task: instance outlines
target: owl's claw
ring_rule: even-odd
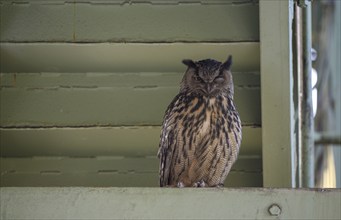
[[[219,184],[215,187],[219,188],[223,188],[224,186],[224,184],[220,183],[222,184]]]
[[[206,183],[202,180],[193,184],[193,187],[205,187],[206,185]]]
[[[177,185],[178,188],[184,188],[186,186],[182,183],[184,182],[178,182]]]

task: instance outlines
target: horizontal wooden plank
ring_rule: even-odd
[[[1,126],[6,127],[31,127],[76,126],[99,126],[103,125],[108,126],[143,125],[161,125],[165,110],[178,91],[177,87],[166,87],[164,88],[120,88],[72,89],[65,88],[39,89],[28,90],[22,89],[2,89],[0,93],[2,107],[0,111],[1,115]],[[243,124],[260,124],[260,89],[235,89],[235,103],[240,114]]]
[[[78,88],[115,87],[132,87],[136,88],[141,87],[160,87],[179,86],[187,66],[183,66],[183,72],[158,72],[118,73],[51,73],[53,72],[45,73],[0,73],[0,88],[4,87],[27,88],[49,88],[53,87]],[[233,72],[233,79],[235,87],[260,87],[260,77],[259,72]]]
[[[122,174],[124,173],[111,174],[104,173],[100,174],[96,173],[59,173],[47,172],[42,174],[38,173],[14,173],[6,174],[1,176],[0,185],[2,187],[46,187],[50,186],[57,187],[113,187],[158,187],[158,172],[148,173],[130,173]],[[261,172],[252,172],[248,173],[235,171],[231,171],[225,182],[225,187],[262,187],[262,176]]]
[[[25,187],[2,187],[1,192],[1,207],[3,219],[263,219],[309,219],[328,220],[341,218],[341,189],[329,190],[285,189],[253,188],[197,189],[189,188],[185,189],[161,188],[93,188],[73,187],[57,188],[45,187],[40,188],[36,187],[29,188]]]
[[[139,4],[162,5],[194,4],[213,5],[224,5],[247,4],[258,4],[260,0],[198,0],[142,0],[128,0],[130,1],[124,0],[2,0],[1,4],[18,4],[23,5],[34,4],[53,5],[70,4],[77,3],[90,4],[97,5],[95,4],[103,5],[101,4],[116,5],[124,5]]]
[[[149,156],[155,156],[157,153],[161,128],[158,126],[151,126],[147,127],[117,127],[109,128],[61,128],[39,129],[0,129],[0,152],[3,157],[21,157],[44,156],[73,156],[77,157],[108,156],[128,156],[132,157]],[[241,148],[241,155],[261,155],[261,128],[256,128],[245,126],[243,128],[243,138]]]
[[[0,123],[2,127],[40,127],[63,126],[98,126],[102,125],[109,126],[136,125],[160,125],[166,108],[171,101],[179,91],[179,83],[183,74],[150,74],[107,74],[103,76],[79,74],[63,74],[61,78],[48,73],[38,77],[25,74],[2,74],[0,96],[2,106],[0,112],[1,116]],[[260,124],[260,92],[258,83],[259,75],[244,73],[236,74],[235,78],[237,83],[235,91],[235,103],[241,115],[243,124]],[[36,109],[43,109],[43,114]]]
[[[158,173],[148,173],[140,174],[142,173],[134,174],[130,173],[124,174],[121,173],[112,175],[108,174],[86,173],[68,173],[56,174],[52,173],[48,174],[30,173],[11,173],[13,174],[3,175],[0,181],[2,187],[45,187],[49,186],[58,187],[75,187],[79,186],[86,187],[113,187],[111,186],[119,187],[156,187],[158,183]]]
[[[106,187],[110,186],[123,187],[154,187],[158,186],[158,161],[157,157],[137,158],[111,157],[83,158],[74,158],[50,157],[36,158],[0,158],[1,168],[1,186],[87,186]],[[226,186],[262,186],[262,163],[260,158],[250,157],[240,157],[234,166],[233,169],[225,182]]]
[[[1,166],[1,173],[5,174],[16,173],[36,173],[45,175],[56,173],[60,174],[65,173],[96,173],[100,175],[105,174],[112,175],[116,174],[153,173],[158,173],[159,160],[156,156],[140,157],[107,156],[87,157],[29,157],[24,158],[2,157],[0,162]],[[245,156],[241,155],[238,159],[232,170],[236,172],[262,172],[262,165],[261,158],[256,156]]]
[[[197,60],[209,58],[220,60],[226,60],[228,54],[233,54],[233,71],[238,72],[259,72],[259,43],[255,42],[247,43],[167,43],[159,44],[127,43],[123,44],[115,43],[76,44],[66,43],[2,43],[0,48],[1,54],[0,61],[2,73],[35,72],[67,72],[71,73],[76,72],[171,72],[184,72],[184,66],[180,61],[186,58]]]
[[[208,42],[259,41],[259,15],[258,4],[247,1],[240,2],[234,1],[129,1],[74,1],[56,0],[38,1],[27,0],[23,1],[13,0],[0,3],[1,20],[0,27],[0,40],[4,42],[169,42],[184,41],[197,42],[204,41]]]

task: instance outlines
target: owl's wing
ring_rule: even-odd
[[[173,132],[171,128],[170,130],[169,127],[165,127],[162,131],[160,143],[159,152],[160,163],[159,168],[159,173],[160,177],[159,182],[160,180],[160,186],[167,186],[169,182],[170,174],[170,169],[174,152],[174,146],[172,143],[173,136]]]
[[[180,95],[176,96],[168,107],[166,111],[164,119],[160,138],[160,142],[159,147],[158,156],[160,160],[159,169],[159,183],[161,187],[166,186],[169,184],[170,175],[170,171],[175,148],[174,139],[174,115],[175,117],[173,110],[176,103],[178,100],[179,96]]]

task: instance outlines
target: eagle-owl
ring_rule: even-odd
[[[188,59],[182,61],[188,67],[182,79],[179,93],[173,100],[168,107],[165,114],[161,134],[158,155],[160,160],[159,169],[159,183],[161,187],[167,186],[170,187],[210,187],[223,186],[224,181],[237,158],[242,138],[241,123],[239,115],[233,103],[234,89],[233,81],[231,72],[232,56],[229,56],[227,60],[223,63],[210,59],[201,60],[196,62]]]

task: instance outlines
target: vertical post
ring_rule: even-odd
[[[298,39],[302,44],[302,51],[300,59],[302,59],[302,71],[300,71],[299,82],[299,149],[300,147],[299,161],[300,187],[314,187],[314,143],[313,134],[314,130],[313,121],[312,94],[311,73],[312,69],[311,58],[311,4],[309,1],[305,6],[301,8],[302,22],[302,27],[301,31],[302,35],[302,39]]]
[[[335,21],[334,26],[335,30],[334,35],[335,43],[334,48],[331,53],[333,53],[333,67],[332,67],[335,78],[335,84],[333,85],[337,85],[337,82],[341,82],[341,64],[338,59],[339,58],[341,57],[341,2],[336,0],[335,5],[335,12],[334,17]],[[335,164],[337,165],[335,166],[336,172],[336,186],[337,188],[341,188],[341,150],[340,146],[334,146]],[[336,133],[338,133],[339,137],[341,136],[341,101],[339,98],[339,102],[336,103],[335,113],[336,117],[335,119],[336,123]],[[336,86],[336,89],[334,90],[335,94],[341,94],[341,90],[340,86]],[[339,139],[339,144],[340,142],[340,138]]]
[[[262,134],[263,176],[263,183],[264,187],[294,187],[296,183],[295,176],[295,163],[296,145],[294,129],[295,125],[294,113],[293,78],[292,32],[293,22],[293,10],[294,4],[292,0],[284,1],[276,1],[260,0],[260,38],[261,60],[261,89],[262,111]]]
[[[296,67],[297,75],[296,73],[297,86],[296,90],[298,94],[297,96],[298,102],[298,107],[297,105],[298,111],[298,124],[297,149],[296,147],[297,155],[297,171],[296,180],[297,178],[296,185],[298,188],[302,187],[302,146],[302,139],[300,135],[301,133],[301,107],[301,103],[300,101],[302,92],[301,91],[303,65],[302,63],[303,61],[302,56],[303,52],[302,41],[302,16],[300,8],[302,3],[302,2],[297,1],[295,5],[295,15],[294,19],[295,23],[295,51],[296,59],[293,60],[296,61]]]

